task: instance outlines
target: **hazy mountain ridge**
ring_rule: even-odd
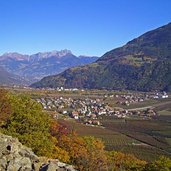
[[[71,67],[88,64],[93,62],[99,58],[95,57],[78,57],[72,54],[73,53],[69,50],[63,50],[59,51],[45,52],[40,52],[36,54],[30,55],[23,55],[15,52],[13,53],[6,53],[1,56],[0,57],[0,66],[3,66],[8,72],[13,73],[31,82],[38,80],[48,75],[53,75],[61,72]]]
[[[11,85],[15,84],[16,85],[23,84],[23,85],[27,83],[27,82],[18,76],[15,75],[8,72],[2,67],[0,65],[0,84],[7,85]]]
[[[95,62],[92,64],[81,67],[77,67],[69,69],[58,75],[46,77],[39,82],[32,85],[34,87],[56,87],[63,86],[67,88],[71,88],[75,87],[80,88],[88,88],[95,89],[93,88],[103,89],[101,88],[110,89],[125,89],[146,91],[157,90],[162,90],[171,91],[171,23],[154,30],[150,31],[135,39],[129,42],[124,46],[110,51],[105,54]]]

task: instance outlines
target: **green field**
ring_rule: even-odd
[[[109,120],[107,119],[103,121],[105,128],[96,127],[88,126],[72,121],[61,120],[60,122],[66,125],[75,130],[79,135],[84,136],[88,135],[93,136],[99,138],[104,142],[106,150],[114,150],[123,152],[133,154],[139,158],[141,159],[148,160],[148,161],[156,159],[161,155],[165,155],[169,157],[171,157],[171,139],[165,137],[169,137],[171,134],[167,131],[171,130],[171,125],[167,125],[163,127],[160,122],[158,123],[151,121],[139,121],[131,120],[127,122],[127,126],[123,125],[126,124],[121,120]],[[164,132],[157,132],[157,135],[155,131],[159,131],[159,130]],[[162,134],[165,133],[166,135]]]

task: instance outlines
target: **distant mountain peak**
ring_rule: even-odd
[[[6,52],[8,53],[4,53],[0,58],[0,60],[8,59],[9,58],[19,60],[29,60],[29,55],[25,55],[15,52]]]
[[[13,56],[18,55],[22,55],[20,53],[14,52],[7,52],[2,55],[4,56],[10,56],[15,55]]]
[[[8,72],[17,74],[18,75],[32,82],[32,81],[36,81],[44,77],[44,76],[53,75],[61,72],[68,68],[87,64],[91,63],[97,60],[97,58],[93,57],[84,57],[80,58],[73,54],[70,50],[65,49],[60,51],[55,50],[47,52],[41,52],[31,55],[23,55],[15,52],[9,53],[5,53],[4,55],[0,56],[0,66],[3,66]]]
[[[69,50],[65,49],[60,51],[55,50],[47,52],[40,52],[36,54],[30,56],[35,56],[43,58],[48,58],[53,56],[56,57],[61,57],[65,56],[69,54],[71,55],[73,53]]]
[[[63,49],[65,50],[58,51],[58,53],[62,54],[60,55],[68,54],[72,54],[71,50]]]

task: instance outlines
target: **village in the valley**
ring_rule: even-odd
[[[168,94],[165,92],[160,93],[156,92],[155,93],[147,94],[138,94],[138,95],[133,93],[127,94],[104,94],[104,98],[78,98],[58,96],[59,97],[45,97],[37,98],[36,100],[42,105],[43,109],[49,111],[53,114],[53,118],[57,119],[62,116],[64,118],[72,118],[79,122],[89,125],[95,126],[93,125],[100,126],[101,124],[101,120],[106,116],[110,116],[113,118],[124,118],[125,120],[128,118],[134,118],[136,117],[144,119],[149,119],[157,115],[156,110],[150,107],[139,109],[133,109],[125,108],[132,104],[143,103],[141,102],[147,101],[151,99],[163,99],[168,98]],[[115,99],[115,102],[116,106],[114,107],[111,106],[102,99],[106,98]],[[58,91],[66,91],[63,89],[58,89]],[[79,90],[75,90],[73,91],[77,91]]]

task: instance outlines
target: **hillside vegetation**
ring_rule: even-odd
[[[58,75],[46,77],[40,81],[32,85],[32,87],[50,87],[54,88],[62,86],[68,88],[74,88],[103,89],[115,89],[124,90],[122,89],[145,91],[160,90],[171,91],[171,22],[169,24],[159,28],[146,33],[139,37],[129,42],[124,46],[110,51],[105,54],[94,63],[86,66],[73,68],[69,69]]]

